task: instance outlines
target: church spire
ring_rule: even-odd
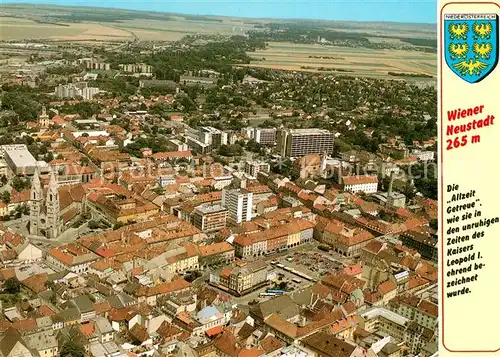
[[[57,180],[55,177],[54,171],[55,170],[51,169],[49,179],[48,189],[48,193],[50,193],[54,194],[58,192],[58,185]]]
[[[33,200],[37,200],[41,199],[42,189],[39,175],[40,175],[39,169],[38,166],[35,166],[35,169],[32,183],[31,192],[31,199]]]

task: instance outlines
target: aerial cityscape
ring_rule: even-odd
[[[100,8],[13,3],[0,6],[0,357],[134,357],[138,356],[233,357],[434,357],[438,354],[437,153],[437,37],[435,24],[364,22],[303,19],[234,17]]]

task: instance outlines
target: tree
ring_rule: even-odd
[[[20,292],[21,290],[21,284],[17,278],[13,277],[9,278],[4,282],[4,283],[3,287],[6,292],[10,294],[16,294]]]
[[[1,195],[1,199],[5,204],[9,203],[11,198],[10,193],[9,191],[3,191]]]
[[[126,224],[122,222],[118,222],[113,226],[113,230],[117,230],[126,225]]]
[[[75,341],[71,340],[67,341],[69,342],[64,343],[61,349],[60,354],[61,357],[69,357],[67,356],[76,357],[84,357],[85,355],[85,348],[81,345],[77,344]]]
[[[99,223],[97,221],[91,220],[90,222],[89,220],[88,227],[93,230],[99,228]]]
[[[11,185],[16,191],[21,192],[31,187],[29,180],[21,178],[22,177],[16,176],[15,176],[12,181]]]

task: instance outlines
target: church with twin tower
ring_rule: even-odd
[[[58,237],[63,231],[63,221],[60,214],[59,190],[57,181],[53,172],[51,171],[48,186],[43,188],[40,180],[38,168],[36,168],[34,175],[30,195],[30,204],[29,231],[30,235],[41,236],[53,239]]]

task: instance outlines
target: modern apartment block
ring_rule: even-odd
[[[227,219],[228,214],[228,210],[220,204],[214,205],[201,205],[195,208],[192,218],[194,226],[198,228],[204,232],[212,232],[217,231],[225,227]]]
[[[86,82],[78,82],[80,83],[61,85],[55,87],[54,94],[60,99],[69,99],[81,96],[85,100],[91,100],[94,96],[100,92],[99,88],[95,87],[88,87]]]
[[[241,133],[249,139],[253,139],[258,143],[262,145],[276,145],[277,133],[277,128],[259,128],[247,127],[241,129]]]
[[[185,135],[184,138],[189,149],[196,152],[197,153],[202,154],[206,154],[213,150],[211,143],[206,143],[201,141],[196,138],[189,136]]]
[[[119,68],[123,71],[129,73],[152,73],[152,66],[146,64],[140,63],[138,64],[119,64]]]
[[[214,150],[222,145],[228,145],[228,140],[227,133],[215,128],[211,127],[201,127],[199,130],[199,140],[205,144],[210,144]]]
[[[282,156],[291,157],[300,157],[309,154],[332,154],[334,145],[334,135],[333,133],[323,129],[284,129],[278,132],[277,142]]]
[[[256,178],[259,172],[263,172],[267,173],[270,171],[270,167],[269,163],[261,161],[246,161],[245,163],[245,167],[244,169],[246,174],[252,177]]]
[[[235,224],[239,224],[246,221],[250,221],[252,218],[252,212],[253,194],[243,189],[224,189],[222,192],[222,205],[227,208],[228,212],[228,220]]]
[[[254,133],[254,140],[258,143],[264,145],[274,145],[276,144],[277,134],[277,130],[274,128],[255,128]]]

